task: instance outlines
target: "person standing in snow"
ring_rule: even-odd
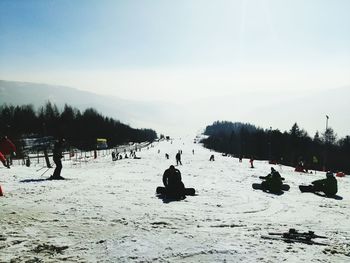
[[[63,157],[62,150],[63,152],[63,144],[65,140],[64,139],[60,139],[55,142],[53,152],[53,160],[56,166],[56,167],[53,174],[49,179],[52,180],[60,180],[64,179],[61,175],[62,166],[62,162],[61,160]]]
[[[180,150],[176,155],[176,164],[179,165],[179,164],[182,165],[181,159],[181,155]]]
[[[179,170],[174,167],[174,165],[172,165],[167,169],[166,169],[163,175],[163,183],[165,187],[168,194],[168,195],[176,197],[184,197],[185,195],[185,187],[182,181],[181,174]]]
[[[7,165],[6,160],[6,159],[2,153],[0,151],[0,160],[5,167],[9,168],[11,167]]]
[[[253,161],[254,163],[254,159],[255,158],[251,157],[249,163],[250,161],[251,167],[249,168],[254,168]]]
[[[9,169],[12,162],[11,159],[11,154],[15,155],[16,153],[16,147],[12,142],[7,136],[3,136],[0,140],[0,152],[2,153],[6,160],[6,164],[5,166]]]

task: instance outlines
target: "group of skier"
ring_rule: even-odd
[[[166,169],[163,175],[163,182],[166,192],[168,196],[181,198],[185,196],[185,187],[181,179],[181,172],[172,165],[167,169]],[[326,172],[326,178],[324,179],[314,181],[308,186],[301,186],[299,187],[302,192],[323,192],[326,196],[330,197],[335,196],[338,190],[337,187],[337,180],[332,172]],[[280,193],[284,190],[289,190],[289,185],[283,184],[284,179],[285,180],[275,168],[271,167],[271,170],[269,174],[265,176],[258,177],[263,180],[259,188],[266,192],[275,193]],[[181,166],[181,150],[176,155],[176,164]],[[214,161],[214,155],[210,155],[210,161]]]
[[[173,164],[167,169],[166,169],[163,175],[163,183],[168,195],[181,198],[185,196],[185,187],[182,181],[181,173]],[[316,192],[322,192],[327,196],[334,196],[337,192],[337,181],[332,172],[327,172],[325,179],[313,181],[311,185],[307,186],[301,186],[299,187],[301,191]],[[266,176],[261,176],[260,179],[264,179],[261,184],[261,189],[273,193],[280,193],[283,189],[283,182],[285,179],[271,166],[271,172]],[[65,140],[62,138],[55,141],[53,152],[53,160],[55,164],[55,169],[53,175],[48,179],[53,180],[65,179],[61,176],[63,154],[62,153]],[[16,147],[6,135],[0,138],[0,160],[5,167],[10,168],[11,160],[11,155],[15,155],[16,151]],[[182,150],[179,150],[175,157],[177,165],[182,165],[181,158]],[[214,161],[214,155],[211,154],[210,161]]]
[[[338,190],[337,181],[333,173],[329,171],[326,174],[326,178],[324,179],[316,180],[311,183],[311,185],[305,186],[299,186],[299,189],[303,192],[322,192],[328,197],[335,196]],[[273,193],[279,193],[284,190],[283,184],[284,178],[272,167],[271,172],[267,175],[259,178],[265,180],[261,184],[262,190],[267,191]],[[289,190],[289,185],[288,188]]]

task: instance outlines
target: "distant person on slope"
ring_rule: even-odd
[[[163,183],[169,196],[178,197],[184,197],[185,195],[185,187],[182,181],[181,174],[179,170],[177,169],[172,165],[167,169],[166,169],[163,175]]]
[[[176,155],[176,164],[179,165],[179,164],[182,165],[181,158],[181,152],[179,151]]]
[[[15,156],[16,151],[16,147],[12,142],[7,136],[3,136],[0,140],[0,152],[2,153],[6,160],[6,165],[4,165],[8,168],[10,168],[11,162],[12,164],[11,158],[11,154],[14,154]]]
[[[60,139],[55,142],[53,152],[53,160],[56,166],[56,167],[53,174],[49,179],[52,180],[60,180],[64,179],[61,175],[62,166],[62,162],[61,160],[63,157],[62,150],[63,152],[63,144],[65,141],[64,139]]]
[[[254,163],[254,159],[255,158],[251,157],[249,163],[250,161],[251,167],[249,168],[254,168],[253,161]]]
[[[7,165],[6,160],[6,159],[2,153],[0,151],[0,160],[5,167],[9,168],[11,167]]]

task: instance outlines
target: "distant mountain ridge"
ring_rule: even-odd
[[[67,87],[33,83],[0,80],[0,105],[5,103],[15,105],[32,104],[36,107],[41,106],[49,100],[60,108],[66,103],[81,110],[92,107],[106,116],[119,120],[136,128],[153,128],[159,133],[164,133],[182,135],[192,134],[217,120],[226,120],[234,122],[251,123],[265,129],[276,128],[282,131],[290,129],[295,122],[312,136],[317,131],[322,132],[325,128],[325,115],[329,116],[329,124],[340,137],[350,134],[350,118],[348,114],[350,110],[350,86],[325,90],[316,91],[306,94],[301,93],[285,94],[283,90],[276,92],[266,92],[262,91],[256,92],[237,93],[227,96],[219,95],[204,99],[194,99],[187,104],[181,101],[175,102],[144,102],[121,99],[116,96],[106,96]],[[140,92],[144,92],[140,86]],[[182,95],[186,97],[187,93]]]
[[[60,108],[63,108],[64,104],[68,104],[81,110],[91,107],[104,114],[125,123],[142,128],[153,128],[144,126],[153,122],[151,120],[153,116],[157,118],[161,117],[157,109],[160,105],[156,105],[153,103],[129,101],[117,97],[100,95],[64,86],[59,86],[26,82],[21,82],[0,80],[0,105],[6,104],[9,105],[18,105],[31,104],[36,108],[42,106],[48,101],[55,104]]]

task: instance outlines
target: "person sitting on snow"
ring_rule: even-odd
[[[327,195],[325,196],[335,196],[338,190],[337,185],[337,181],[333,173],[331,172],[327,172],[326,174],[326,178],[324,179],[317,180],[312,182],[314,192],[323,192]]]
[[[282,180],[283,182],[284,178],[282,178],[278,171],[276,171],[272,166],[271,169],[271,173],[264,177],[260,177],[261,179],[265,179],[265,181],[263,181],[261,185],[262,185],[263,189],[269,190],[270,192],[275,193],[280,192],[282,189]]]
[[[171,196],[178,197],[184,197],[185,195],[185,187],[182,181],[181,174],[179,170],[174,167],[174,165],[172,165],[167,169],[166,169],[163,175],[163,183],[166,189],[167,194]]]

